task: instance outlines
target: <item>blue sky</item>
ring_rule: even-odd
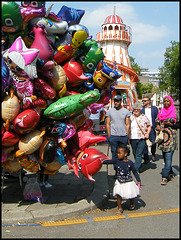
[[[81,19],[80,23],[88,28],[89,34],[93,36],[94,40],[97,32],[101,31],[101,26],[104,22],[107,16],[112,15],[113,13],[114,6],[116,6],[116,15],[120,16],[125,24],[132,28],[132,42],[128,49],[129,55],[135,58],[135,62],[141,67],[147,67],[151,71],[157,71],[159,67],[162,67],[164,63],[164,54],[167,48],[171,46],[171,41],[175,41],[179,42],[179,17],[180,17],[179,13],[180,1],[147,1],[143,2],[131,1],[133,2],[125,1],[126,2],[120,1],[85,1],[79,2],[75,1],[73,2],[67,1],[59,2],[47,1],[45,6],[47,10],[52,3],[54,4],[51,11],[57,14],[63,5],[74,8],[85,10],[85,13]]]

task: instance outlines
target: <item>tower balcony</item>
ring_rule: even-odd
[[[131,44],[132,40],[132,29],[130,27],[123,24],[120,25],[122,26],[119,26],[115,24],[115,26],[112,24],[109,26],[103,24],[102,27],[102,31],[98,32],[96,35],[96,40],[98,43],[104,41],[113,40],[124,41],[127,45],[128,47]]]

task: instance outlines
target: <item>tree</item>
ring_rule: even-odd
[[[135,62],[135,58],[134,58],[130,56],[129,56],[132,69],[137,72],[138,75],[142,74],[141,73],[141,69],[139,65]]]
[[[159,74],[158,76],[160,80],[160,82],[159,86],[160,90],[167,90],[173,98],[175,100],[179,99],[180,91],[179,87],[180,83],[179,81],[180,63],[180,54],[179,50],[180,46],[179,47],[179,42],[174,41],[172,42],[171,40],[171,47],[166,48],[166,51],[164,55],[165,61],[164,59],[164,64],[163,66],[159,68]]]
[[[151,91],[153,88],[153,84],[151,85],[147,84],[143,84],[139,81],[141,80],[139,80],[136,86],[136,89],[138,98],[142,98],[142,95],[146,92],[151,93]],[[132,69],[137,72],[138,75],[142,74],[141,73],[141,69],[139,65],[135,62],[135,58],[134,58],[130,56],[129,56],[131,64]]]

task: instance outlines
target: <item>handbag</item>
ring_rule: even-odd
[[[151,152],[151,147],[153,143],[151,143],[153,142],[149,140],[151,139],[146,139],[146,143],[148,147],[149,152]],[[136,121],[138,126],[143,134],[144,136],[144,133],[139,124],[138,123],[137,119],[135,118]]]
[[[161,144],[160,143],[164,140],[164,136],[162,131],[160,131],[156,136],[155,143]]]

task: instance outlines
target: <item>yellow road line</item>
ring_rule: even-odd
[[[179,212],[179,208],[175,209],[173,209],[161,210],[148,212],[140,213],[136,213],[128,214],[128,215],[130,218],[139,217],[149,216],[158,215],[173,213]]]
[[[127,214],[127,215],[129,218],[142,217],[148,216],[159,215],[172,213],[179,212],[179,208],[175,209],[162,210],[147,212],[139,213],[135,213]],[[125,214],[118,216],[114,216],[100,217],[96,217],[95,216],[94,221],[101,221],[114,220],[122,218],[127,218],[123,215]]]
[[[126,215],[130,218],[141,217],[150,216],[166,214],[174,213],[179,212],[179,208],[175,208],[177,209],[170,209],[154,211],[139,213],[132,213]],[[85,219],[76,219],[74,220],[67,220],[52,222],[45,222],[41,223],[41,226],[47,227],[50,226],[67,225],[76,224],[87,223],[89,222]],[[104,221],[115,220],[122,219],[126,219],[126,218],[123,213],[123,215],[116,215],[112,216],[98,217],[93,218],[92,222]]]
[[[85,219],[76,219],[74,220],[67,220],[52,222],[45,222],[41,223],[41,226],[47,227],[50,226],[54,226],[65,225],[78,224],[83,223],[87,223],[89,222]]]
[[[93,221],[96,221],[94,222],[99,221],[105,221],[112,220],[123,219],[127,218],[123,215],[119,215],[117,216],[116,214],[115,216],[111,216],[101,217],[95,217]]]

